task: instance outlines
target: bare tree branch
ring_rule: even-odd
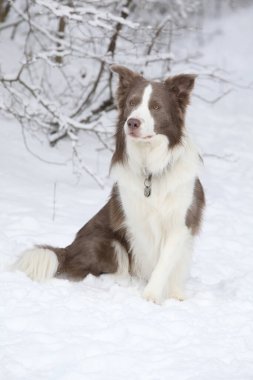
[[[230,73],[222,71],[214,66],[204,65],[199,62],[200,55],[197,49],[188,54],[185,49],[174,54],[175,42],[188,32],[196,31],[200,24],[195,18],[203,14],[199,0],[189,2],[158,0],[141,1],[127,0],[94,1],[88,0],[43,0],[23,1],[8,0],[8,13],[1,22],[0,31],[5,39],[13,38],[21,48],[22,58],[16,63],[16,73],[0,72],[0,90],[3,95],[0,106],[0,110],[13,116],[21,123],[24,132],[24,125],[37,133],[44,133],[47,137],[49,144],[53,146],[61,139],[67,139],[73,145],[73,159],[81,171],[85,171],[101,186],[103,181],[94,174],[82,161],[77,142],[81,133],[91,134],[96,137],[100,149],[112,151],[112,128],[106,130],[104,122],[111,111],[115,110],[112,86],[112,74],[108,69],[108,64],[115,63],[129,66],[139,71],[141,69],[156,72],[159,79],[177,65],[188,65],[196,69],[207,87],[214,83],[217,88],[210,98],[203,96],[203,92],[193,95],[212,106],[237,88],[253,89],[253,84],[238,83],[230,78]],[[7,4],[6,0],[0,0],[0,21]],[[24,143],[33,155],[37,154],[28,146],[24,135]]]

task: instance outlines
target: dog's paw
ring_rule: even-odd
[[[150,302],[152,302],[159,305],[162,303],[162,298],[160,292],[156,291],[158,290],[152,289],[148,284],[144,290],[143,295],[143,297],[144,299]]]
[[[183,302],[186,298],[183,291],[181,291],[177,289],[178,290],[172,290],[169,294],[169,298],[175,299],[182,302],[182,300]]]

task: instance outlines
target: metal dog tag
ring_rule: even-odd
[[[149,197],[151,194],[151,187],[145,187],[144,189],[144,193],[145,197]]]
[[[144,181],[144,195],[145,197],[149,197],[151,194],[151,187],[152,181],[151,183],[152,175],[150,174],[147,176],[146,177]]]

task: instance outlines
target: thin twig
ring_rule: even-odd
[[[73,146],[73,158],[76,158],[79,164],[79,167],[92,177],[94,181],[98,184],[98,186],[102,189],[104,188],[104,184],[102,180],[93,173],[83,162],[83,161],[79,155],[79,154],[75,146]]]
[[[19,121],[20,123],[22,128],[21,129],[23,141],[26,148],[28,152],[41,161],[48,164],[60,166],[66,166],[66,163],[62,162],[63,163],[57,162],[46,160],[41,157],[32,151],[29,146],[27,142],[27,140],[25,134],[25,128],[22,121],[20,119]]]
[[[214,104],[215,104],[223,98],[233,91],[233,89],[230,89],[226,91],[221,94],[215,98],[211,99],[207,99],[203,97],[198,94],[193,94],[193,96],[205,102],[213,105]]]

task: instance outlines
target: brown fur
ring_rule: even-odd
[[[56,253],[59,261],[57,276],[64,274],[73,279],[81,279],[90,273],[96,276],[105,273],[114,273],[117,269],[117,259],[114,252],[113,241],[117,241],[125,248],[128,253],[129,247],[126,237],[126,230],[123,225],[124,223],[124,214],[119,199],[117,187],[116,184],[113,188],[110,199],[104,207],[86,224],[80,230],[71,244],[65,248],[56,248],[49,246],[42,246],[52,250]]]
[[[121,66],[113,65],[113,71],[119,74],[119,84],[116,96],[117,100],[118,114],[118,119],[115,137],[116,142],[115,151],[112,158],[111,165],[112,166],[117,162],[121,162],[123,163],[126,158],[125,155],[125,147],[124,124],[128,116],[132,109],[129,105],[129,97],[135,98],[135,104],[138,105],[141,100],[142,94],[144,89],[148,82],[142,76],[127,69],[125,71]]]
[[[202,217],[204,206],[205,208],[205,197],[204,193],[203,188],[199,179],[197,178],[195,181],[195,185],[194,189],[193,200],[191,205],[187,212],[186,219],[185,224],[186,222],[187,227],[190,228],[193,235],[196,235],[199,231],[201,224]]]
[[[153,91],[151,100],[150,101],[150,109],[152,115],[156,121],[155,129],[156,133],[167,135],[168,139],[170,148],[173,148],[177,144],[181,142],[182,135],[182,131],[184,126],[184,119],[185,113],[178,104],[177,97],[173,92],[169,91],[166,84],[160,83],[152,82]],[[157,111],[155,108],[155,106],[160,108]]]
[[[119,84],[117,92],[118,120],[116,132],[116,148],[113,156],[111,166],[118,162],[122,162],[126,159],[125,154],[125,148],[124,125],[133,108],[138,106],[142,98],[143,91],[148,84],[152,85],[153,91],[149,106],[151,113],[156,121],[155,129],[156,133],[165,134],[169,139],[170,148],[181,142],[182,132],[184,125],[185,113],[187,105],[189,104],[190,94],[193,88],[196,75],[185,74],[171,77],[162,82],[147,81],[141,75],[121,66],[113,65],[111,70],[119,74]],[[159,106],[159,111],[155,110],[155,106]]]

